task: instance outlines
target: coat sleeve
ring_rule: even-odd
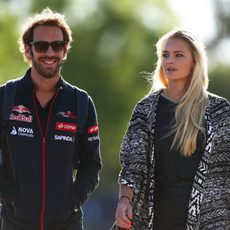
[[[148,154],[150,151],[150,143],[149,126],[147,120],[147,116],[146,111],[148,111],[145,106],[144,102],[142,101],[136,105],[129,123],[128,128],[122,141],[120,154],[121,170],[119,176],[119,184],[125,184],[132,188],[134,192],[134,196],[140,193],[140,189],[144,189],[144,184],[147,180]]]
[[[77,168],[77,173],[74,182],[75,200],[75,204],[78,208],[86,201],[88,197],[93,191],[98,184],[99,180],[99,172],[102,166],[101,160],[100,145],[99,131],[96,110],[94,104],[91,98],[89,98],[89,105],[88,116],[85,127],[85,130],[83,134],[80,138],[78,144],[78,148],[79,160]]]
[[[228,102],[224,100],[219,106],[222,109],[216,110],[219,112],[214,113],[215,118],[213,124],[213,140],[209,166],[206,179],[204,185],[204,194],[203,201],[201,207],[201,212],[206,214],[201,216],[201,227],[208,229],[221,229],[226,230],[230,228],[230,107]]]

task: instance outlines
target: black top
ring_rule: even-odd
[[[154,205],[155,217],[154,215],[155,222],[154,224],[155,230],[186,230],[186,222],[188,210],[188,204],[194,176],[204,148],[204,136],[200,133],[198,136],[198,140],[196,151],[189,157],[182,156],[176,148],[170,150],[174,135],[167,136],[174,121],[175,110],[177,105],[176,103],[161,95],[159,99],[159,102],[157,110],[157,116],[155,130],[155,160],[156,164],[155,171],[155,181],[156,181]]]

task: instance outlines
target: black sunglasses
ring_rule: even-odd
[[[64,48],[64,46],[68,43],[65,41],[54,41],[50,42],[44,41],[34,41],[36,42],[31,42],[28,44],[33,45],[34,45],[35,50],[40,53],[47,52],[47,51],[50,45],[52,47],[53,51],[58,52],[62,51]]]

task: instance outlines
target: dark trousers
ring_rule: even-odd
[[[78,219],[80,220],[75,220],[68,223],[66,227],[65,227],[60,230],[84,230],[83,226],[82,219]],[[4,218],[3,217],[1,223],[1,227],[0,229],[3,230],[23,230],[23,229],[16,226],[15,223],[12,222]],[[48,229],[47,230],[51,230],[52,229]],[[45,230],[46,230],[46,229],[45,227]]]
[[[19,228],[17,227],[12,223],[4,218],[2,218],[1,225],[1,230],[19,230]]]

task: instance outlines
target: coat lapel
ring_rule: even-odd
[[[200,207],[202,200],[204,191],[203,186],[206,176],[208,170],[208,166],[209,158],[211,154],[211,149],[212,141],[213,137],[211,120],[210,105],[210,99],[205,113],[206,132],[207,138],[204,152],[198,166],[198,168],[195,175],[189,203],[188,211],[187,230],[193,230],[198,229],[199,225]]]
[[[152,94],[152,102],[147,118],[149,122],[150,126],[150,136],[151,146],[151,150],[149,153],[148,160],[149,158],[148,167],[148,172],[149,178],[148,176],[149,190],[148,192],[149,200],[148,216],[149,220],[148,225],[148,229],[153,229],[154,211],[154,190],[155,180],[154,176],[155,162],[154,140],[154,133],[156,121],[156,112],[158,105],[160,94],[163,90],[163,89],[157,91]]]

